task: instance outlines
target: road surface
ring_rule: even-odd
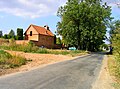
[[[0,78],[0,89],[91,89],[93,84],[98,76],[101,67],[103,56],[104,58],[104,54],[100,54],[95,53],[97,54],[93,54],[86,56],[77,58],[73,60],[64,61],[64,62],[57,63],[50,65],[47,66],[42,68],[38,68],[34,70],[28,71],[23,73],[19,73],[12,75]]]

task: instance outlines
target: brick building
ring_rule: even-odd
[[[47,25],[43,27],[38,26],[34,25],[31,24],[25,32],[24,36],[25,34],[25,40],[32,41],[36,44],[34,45],[41,47],[42,46],[43,47],[50,48],[54,48],[54,41],[55,37],[54,39],[54,34],[52,33]]]

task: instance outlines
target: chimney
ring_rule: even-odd
[[[43,27],[47,30],[49,30],[49,29],[48,25],[46,25]]]

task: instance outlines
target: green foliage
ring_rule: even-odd
[[[37,49],[38,50],[33,52],[35,53],[37,53],[46,54],[51,53],[46,49],[44,48],[41,48]]]
[[[120,85],[120,20],[118,20],[113,22],[112,21],[110,35],[111,37],[110,38],[111,44],[113,48],[113,55],[115,56],[115,60],[113,61],[115,61],[114,68],[114,74],[116,77],[117,81],[119,81],[118,84]]]
[[[0,64],[5,62],[4,58],[5,59],[9,59],[13,57],[8,53],[2,50],[0,50]]]
[[[60,51],[56,50],[49,50],[50,55],[51,54],[53,54],[60,55],[58,54],[64,55],[66,55],[70,54],[70,51],[65,50],[67,51],[63,50]]]
[[[9,33],[9,35],[12,36],[10,37],[15,36],[15,32],[11,29]]]
[[[77,49],[87,50],[91,51],[95,51],[99,50],[101,44],[103,44],[103,40],[105,39],[106,29],[107,24],[111,19],[110,14],[111,16],[111,7],[107,6],[107,4],[106,3],[102,5],[100,0],[68,0],[65,6],[59,8],[58,12],[58,16],[61,18],[61,22],[58,22],[57,27],[58,27],[57,32],[61,35],[63,39],[65,44],[68,46],[72,46],[77,47]]]
[[[119,83],[115,83],[111,85],[115,88],[113,89],[120,89],[120,84]]]
[[[3,35],[2,31],[1,30],[0,33],[0,39]]]
[[[120,78],[120,26],[119,28],[120,24],[119,22],[119,25],[115,24],[117,25],[115,30],[114,31],[114,32],[112,36],[112,45],[114,48],[113,53],[114,51],[114,55],[116,56],[116,76]]]
[[[4,34],[3,38],[6,39],[8,39],[8,35],[6,34]]]
[[[8,35],[9,40],[11,38],[15,38],[15,32],[11,29]]]
[[[16,40],[15,32],[12,30],[8,33],[10,34],[4,34],[4,36],[2,36],[2,31],[0,31],[1,36],[0,37],[4,38],[5,39],[11,39],[11,38]]]
[[[30,40],[28,45],[32,47],[36,45],[31,41]]]
[[[115,76],[119,78],[120,80],[120,55],[116,55],[116,59],[115,57],[116,61],[116,65],[115,72]]]
[[[114,53],[115,53],[119,55],[120,55],[120,44],[119,46],[120,42],[120,20],[118,20],[114,22],[113,25],[114,29],[111,29],[110,33],[111,37],[111,41],[112,45],[114,48]]]
[[[59,37],[57,38],[56,39],[56,44],[62,44],[60,37]]]
[[[10,54],[2,50],[0,50],[0,64],[1,66],[0,67],[3,68],[11,68],[18,67],[22,65],[26,64],[26,59],[20,56],[15,56],[17,55],[13,56]]]
[[[23,40],[23,29],[19,28],[17,28],[17,39],[19,40]]]
[[[107,50],[109,50],[109,45],[104,43],[104,44],[101,45],[101,50],[103,50],[103,48]]]

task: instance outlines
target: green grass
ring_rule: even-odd
[[[120,89],[120,84],[118,83],[113,83],[112,86],[116,89]]]
[[[12,68],[18,67],[22,65],[25,65],[27,61],[26,59],[20,56],[18,56],[14,55],[14,56],[8,53],[3,50],[0,50],[0,67],[1,69]]]

